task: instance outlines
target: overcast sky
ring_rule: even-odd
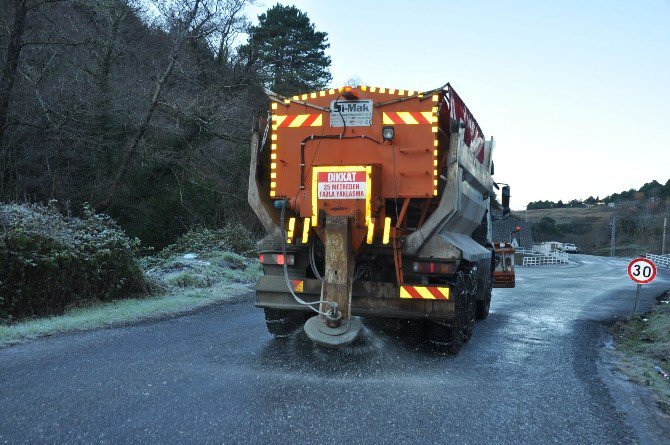
[[[636,188],[654,179],[664,184],[670,176],[670,0],[611,1],[595,0],[541,2],[535,1],[331,1],[301,0],[278,2],[293,5],[306,12],[319,31],[328,32],[334,86],[343,86],[348,79],[358,77],[363,85],[425,90],[450,82],[474,114],[488,139],[492,135],[496,140],[494,180],[512,185],[512,208],[521,209],[530,201],[583,199]],[[277,2],[268,1],[247,11],[252,22],[257,23],[256,16]]]

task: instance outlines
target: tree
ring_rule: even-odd
[[[660,194],[660,196],[666,198],[670,198],[670,179],[669,179],[662,188]]]
[[[324,88],[332,78],[329,69],[332,60],[324,52],[330,46],[327,42],[327,33],[315,31],[315,27],[306,14],[295,7],[277,4],[258,17],[259,25],[250,27],[248,44],[239,49],[249,65],[260,64],[261,80],[274,92],[288,96]]]
[[[250,0],[175,0],[150,2],[146,0],[10,0],[7,14],[0,14],[0,76],[7,72],[9,37],[21,34],[15,25],[15,5],[25,5],[25,21],[21,38],[11,47],[21,49],[17,63],[16,52],[9,58],[18,64],[0,83],[8,92],[6,79],[13,79],[0,162],[0,201],[28,200],[34,202],[57,200],[65,213],[79,215],[83,203],[98,204],[130,234],[159,249],[194,226],[220,227],[229,222],[246,221],[253,212],[246,205],[246,185],[249,157],[249,121],[266,107],[266,98],[254,72],[248,70],[237,55],[235,34],[246,29],[243,8]],[[169,75],[161,82],[171,61],[176,42],[183,39]],[[186,22],[195,5],[199,12],[187,29]]]
[[[551,201],[546,200],[548,201],[542,201],[530,202],[527,206],[527,210],[546,209],[552,208],[556,207],[556,204]]]
[[[3,13],[10,14],[9,33],[7,41],[7,47],[0,75],[0,148],[1,152],[0,179],[0,195],[4,194],[7,178],[10,173],[6,170],[15,162],[16,153],[11,153],[4,139],[9,125],[9,114],[10,102],[15,85],[22,51],[24,47],[30,43],[23,40],[26,29],[26,22],[29,13],[35,11],[48,4],[63,2],[65,0],[14,0],[3,6]],[[41,44],[51,44],[51,42],[41,42]]]
[[[167,59],[167,64],[163,72],[154,85],[152,94],[141,122],[130,141],[125,145],[122,161],[112,181],[105,198],[96,205],[96,211],[104,211],[109,207],[119,188],[125,179],[131,164],[137,154],[139,146],[147,130],[158,105],[164,88],[171,76],[182,47],[188,41],[204,40],[215,35],[225,40],[221,35],[231,22],[235,22],[246,0],[180,0],[166,5],[156,5],[161,11],[173,40],[173,44]]]
[[[659,195],[663,187],[658,181],[652,180],[651,182],[647,183],[640,187],[639,191],[645,194],[646,197],[657,196]]]

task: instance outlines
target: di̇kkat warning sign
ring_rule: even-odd
[[[363,171],[354,171],[352,172],[319,172],[317,177],[318,187],[318,199],[365,199],[366,193],[366,173]]]

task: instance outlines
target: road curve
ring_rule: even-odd
[[[542,443],[628,443],[640,440],[597,370],[599,351],[603,343],[603,321],[629,313],[636,288],[624,274],[627,261],[576,255],[572,265],[517,269],[518,288],[495,291],[490,318],[476,324],[474,335],[457,357],[434,354],[419,338],[419,329],[411,324],[397,330],[368,319],[362,337],[347,350],[331,351],[312,346],[301,330],[285,341],[274,340],[266,333],[262,312],[254,308],[252,296],[176,318],[125,327],[56,336],[0,350],[0,442],[170,443],[175,442],[272,443]],[[670,272],[661,272],[654,284],[644,287],[643,300],[647,307],[662,290],[670,287]]]

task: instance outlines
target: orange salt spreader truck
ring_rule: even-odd
[[[426,319],[428,340],[455,354],[471,334],[474,320],[488,317],[492,287],[514,287],[514,268],[501,257],[509,253],[500,252],[496,261],[496,245],[491,239],[491,195],[494,187],[492,158],[493,139],[486,141],[475,119],[450,85],[424,92],[363,86],[332,89],[287,98],[268,92],[271,105],[268,115],[255,121],[252,143],[248,201],[269,234],[257,244],[264,274],[256,284],[257,307],[264,308],[268,331],[277,337],[284,337],[304,323],[305,333],[317,344],[337,348],[353,341],[362,327],[360,316]],[[509,211],[509,186],[503,187],[503,213]]]

